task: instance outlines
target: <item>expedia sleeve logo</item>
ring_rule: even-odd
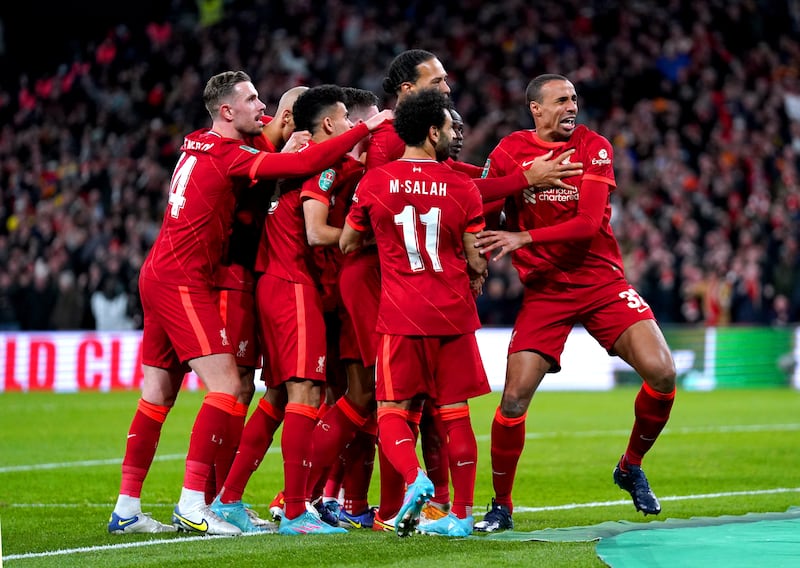
[[[606,149],[600,149],[597,156],[591,160],[592,165],[606,165],[611,164],[611,160]]]

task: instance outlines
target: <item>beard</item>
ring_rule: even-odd
[[[451,138],[441,135],[435,147],[435,153],[437,161],[441,162],[444,161],[450,157],[450,148]]]

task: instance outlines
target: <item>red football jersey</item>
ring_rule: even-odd
[[[237,198],[227,250],[227,258],[223,258],[215,273],[215,287],[248,291],[254,290],[255,280],[253,272],[261,238],[264,234],[263,227],[270,202],[275,190],[276,180],[261,180],[243,188]],[[260,150],[277,153],[277,147],[263,134],[252,138],[252,146]],[[267,125],[273,118],[269,116],[262,116],[262,122]]]
[[[475,301],[471,292],[463,243],[463,233],[480,231],[484,226],[481,197],[473,181],[466,176],[437,161],[420,159],[400,159],[367,172],[358,185],[347,219],[348,224],[361,232],[371,228],[377,241],[381,271],[381,295],[377,326],[377,332],[400,335],[454,335],[472,332],[480,327]]]
[[[186,135],[170,184],[169,197],[160,232],[143,265],[139,276],[159,281],[192,286],[213,286],[216,267],[227,258],[227,249],[235,203],[242,189],[257,179],[306,176],[332,164],[368,132],[367,126],[360,124],[349,131],[326,142],[317,149],[303,154],[280,154],[260,151],[242,140],[226,138],[207,128]]]
[[[225,256],[237,194],[253,181],[251,175],[262,153],[240,140],[224,138],[206,128],[186,135],[170,184],[169,197],[161,229],[142,267],[143,276],[158,281],[194,286],[212,285],[215,269]]]
[[[333,166],[306,180],[284,180],[279,183],[279,197],[271,206],[265,224],[265,231],[268,236],[260,250],[255,269],[289,281],[315,285],[319,284],[321,267],[316,260],[313,248],[308,244],[302,203],[306,199],[316,199],[335,209],[341,191],[346,199],[351,195],[355,184],[363,171],[363,166],[356,160],[349,156],[345,156]],[[341,224],[343,212],[334,213],[333,223],[329,217],[329,224],[335,226],[337,214]],[[310,142],[308,147],[312,147],[315,142]]]
[[[583,163],[583,175],[564,179],[565,183],[576,186],[575,190],[556,188],[532,188],[507,199],[505,209],[509,231],[525,231],[560,224],[575,217],[583,180],[592,180],[604,183],[609,195],[616,187],[613,168],[613,151],[608,139],[580,124],[567,141],[554,143],[541,140],[534,130],[521,130],[505,136],[490,154],[487,163],[489,177],[503,176],[523,168],[528,168],[533,159],[553,149],[555,155],[572,148],[577,149],[569,160]],[[621,254],[610,224],[611,206],[606,195],[606,205],[599,231],[589,240],[569,240],[562,243],[536,244],[521,247],[512,253],[512,260],[523,282],[534,279],[544,279],[577,285],[596,283],[601,275],[611,270],[624,274]]]
[[[309,179],[304,183],[301,195],[310,198],[314,198],[329,205],[327,224],[333,227],[343,228],[345,222],[345,218],[356,186],[364,173],[364,164],[348,155],[337,166]],[[337,244],[333,246],[312,247],[315,261],[321,273],[321,281],[324,286],[335,286],[338,279],[338,274],[343,260],[343,256]]]

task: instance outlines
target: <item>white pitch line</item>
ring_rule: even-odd
[[[194,536],[189,537],[162,539],[156,539],[145,541],[131,542],[109,545],[64,549],[52,551],[6,555],[3,560],[11,560],[50,557],[93,552],[158,545],[167,545],[218,538],[232,538],[223,536]],[[800,487],[794,488],[780,488],[750,491],[732,492],[725,492],[693,495],[660,497],[660,501],[676,501],[759,495],[800,492]],[[515,512],[538,512],[560,510],[571,510],[622,505],[630,505],[630,499],[626,500],[567,504],[561,505],[538,507],[528,507],[514,506]],[[10,504],[11,507],[37,507],[45,505],[33,504]],[[246,533],[238,536],[251,537],[265,536],[258,533]],[[66,504],[62,506],[74,506]],[[57,505],[46,505],[52,507]]]
[[[756,490],[733,492],[725,492],[680,496],[675,496],[659,497],[659,501],[678,501],[708,499],[745,496],[774,494],[800,492],[800,487],[794,488],[780,488],[761,490]],[[587,508],[591,508],[622,505],[631,505],[631,499],[624,499],[622,500],[597,502],[536,507],[524,507],[514,506],[514,512],[538,512]]]
[[[793,431],[800,431],[800,424],[758,424],[754,425],[742,425],[698,427],[665,428],[661,435],[682,435],[766,432],[774,431],[778,432]],[[525,439],[574,438],[588,438],[610,436],[630,436],[630,429],[621,430],[601,430],[566,432],[527,432]],[[476,436],[477,441],[485,441],[490,439],[489,435]]]
[[[44,470],[60,469],[74,467],[94,467],[99,466],[121,464],[122,458],[114,458],[116,459],[92,460],[86,460],[71,462],[52,463],[10,466],[0,468],[0,473],[18,472]],[[170,454],[172,455],[156,456],[153,461],[170,461],[180,459],[185,459],[185,454]]]
[[[666,428],[661,435],[689,435],[707,433],[718,433],[716,434],[779,431],[800,431],[800,424],[758,424],[754,425],[737,425],[727,426]],[[73,467],[91,467],[122,464],[122,458],[110,459],[24,465],[0,467],[0,474],[4,473],[59,469]],[[568,438],[580,438],[610,436],[630,436],[630,430],[593,430],[591,431],[561,432],[528,432],[525,439]],[[185,459],[185,454],[172,454],[161,456],[156,456],[153,461],[171,461]],[[280,446],[271,446],[267,453],[273,454],[282,452]],[[476,436],[477,441],[486,441],[490,439],[490,435]]]
[[[50,557],[110,550],[119,550],[129,548],[134,548],[166,544],[177,544],[195,541],[224,538],[233,538],[229,536],[211,535],[205,536],[194,536],[162,540],[154,539],[145,541],[129,542],[118,544],[76,548],[42,552],[40,553],[28,553],[13,555],[6,555],[3,560],[11,560]],[[237,536],[249,537],[252,536],[262,536],[258,533],[245,533]]]
[[[111,465],[119,465],[123,462],[122,458],[112,458],[114,459],[92,460],[87,460],[68,462],[37,464],[12,466],[0,467],[0,473],[21,472],[43,470],[62,469],[76,467],[93,467]],[[168,454],[161,456],[156,455],[153,461],[165,462],[168,461],[185,460],[187,454]],[[267,453],[280,453],[281,449],[279,447],[270,447]]]

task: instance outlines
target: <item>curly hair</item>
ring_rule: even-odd
[[[409,94],[394,110],[394,128],[402,140],[409,146],[418,147],[424,144],[431,126],[442,128],[446,121],[451,104],[449,97],[435,89],[422,89]]]

